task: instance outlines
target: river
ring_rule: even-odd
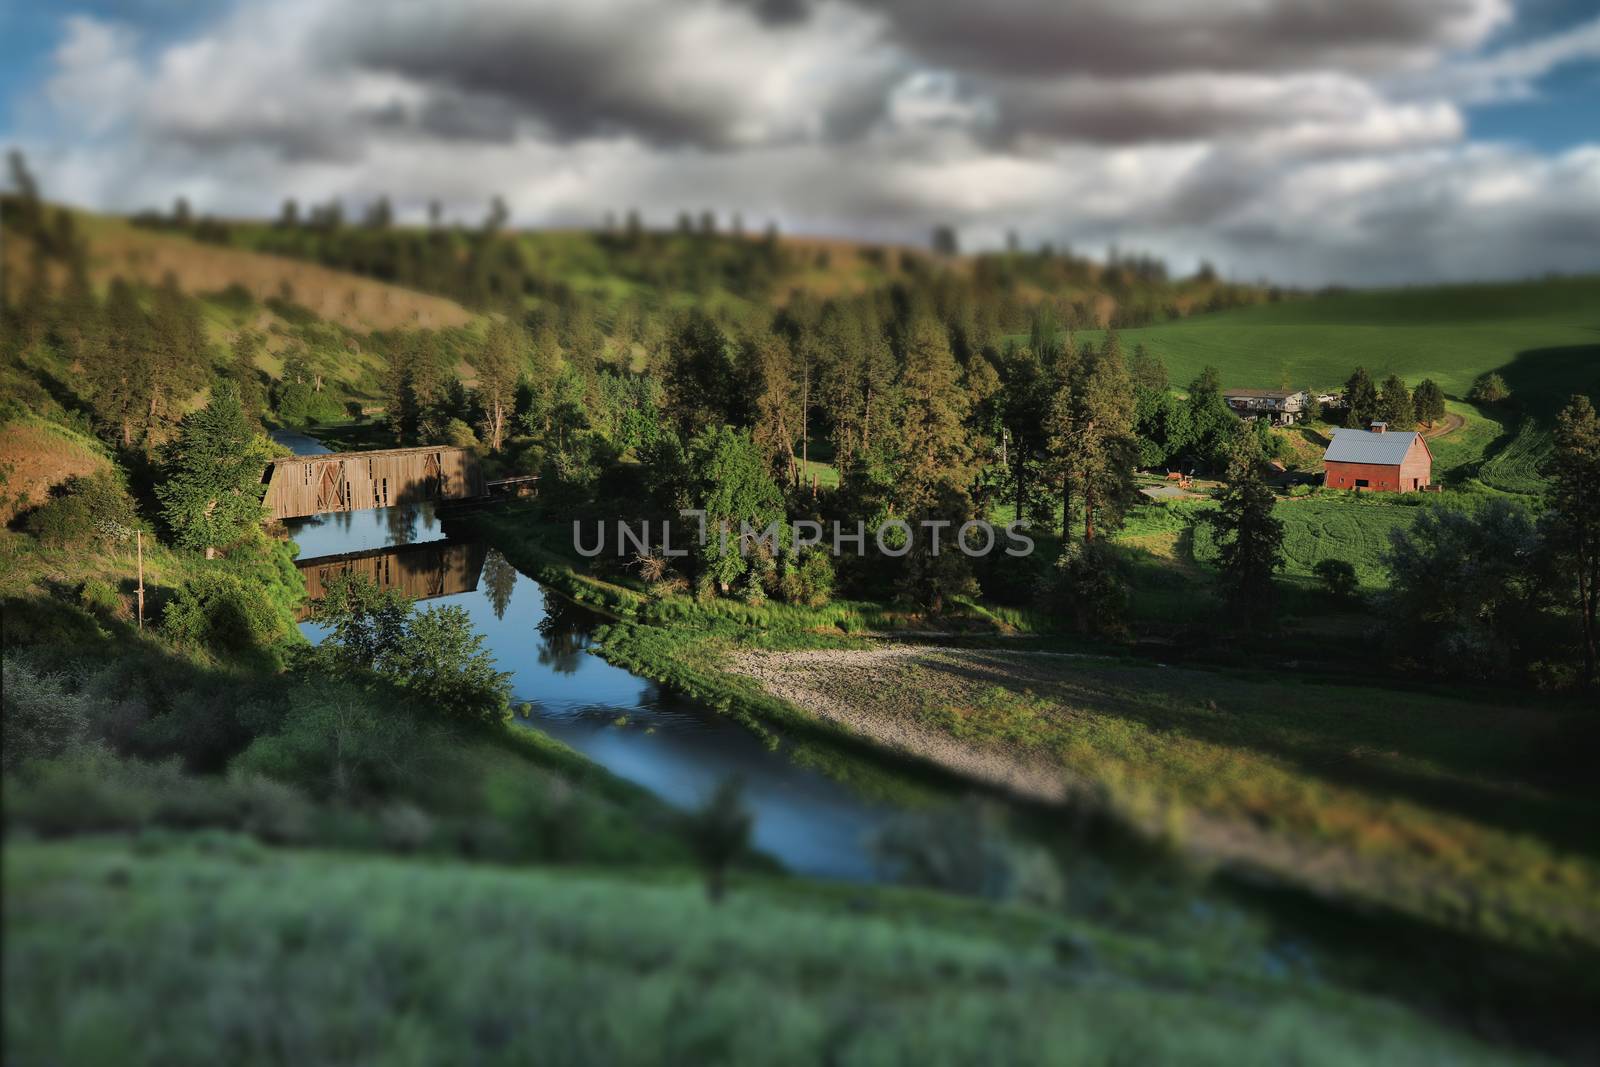
[[[511,674],[514,704],[529,705],[517,722],[557,737],[607,769],[682,807],[695,806],[729,775],[743,779],[756,845],[796,873],[862,882],[878,877],[869,840],[893,810],[762,744],[752,733],[727,717],[610,664],[587,651],[597,617],[516,571],[492,547],[472,557],[483,562],[479,573],[451,573],[435,583],[445,594],[427,597],[426,606],[449,604],[465,609],[501,669]],[[340,513],[288,523],[303,562],[326,556],[367,552],[370,565],[403,567],[378,550],[447,541],[430,504]],[[329,451],[311,436],[278,430],[273,437],[302,455]],[[326,632],[312,621],[300,627],[314,643]]]

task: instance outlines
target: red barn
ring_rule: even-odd
[[[1337,428],[1324,456],[1326,486],[1332,488],[1395,492],[1422,490],[1430,484],[1432,456],[1424,438],[1417,432],[1388,432],[1384,423],[1373,423],[1371,431]]]

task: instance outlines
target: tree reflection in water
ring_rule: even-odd
[[[537,624],[542,640],[538,655],[539,663],[560,674],[574,674],[577,670],[594,628],[600,620],[595,613],[563,597],[547,592],[545,596],[545,617]]]
[[[510,604],[519,575],[513,566],[497,550],[489,549],[480,575],[492,608],[497,619],[503,620]]]

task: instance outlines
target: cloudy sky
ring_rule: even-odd
[[[1301,283],[1382,283],[1600,269],[1600,2],[1592,0],[414,0],[67,0],[0,5],[0,143],[23,147],[52,198],[126,211],[188,198],[199,212],[266,216],[291,194],[304,203],[340,196],[351,214],[380,192],[390,195],[403,219],[420,219],[430,197],[475,222],[492,194],[504,195],[520,225],[587,225],[631,206],[665,226],[683,209],[741,213],[750,226],[775,218],[785,231],[922,242],[936,222],[956,225],[964,248],[998,247],[1008,230],[1099,254],[1111,243],[1164,255],[1180,270],[1208,257],[1230,275]]]

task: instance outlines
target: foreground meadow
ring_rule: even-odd
[[[576,1064],[782,1063],[1085,1064],[1175,1061],[1200,1064],[1400,1062],[1509,1063],[1527,1060],[1448,1033],[1400,1007],[1341,992],[1291,971],[1246,944],[1223,954],[1099,933],[1086,925],[1024,908],[996,909],[929,893],[856,891],[769,881],[744,882],[718,907],[693,882],[668,874],[626,877],[574,870],[521,871],[264,849],[245,838],[216,838],[8,845],[5,869],[7,1051],[20,1062],[83,1064],[255,1063]]]

